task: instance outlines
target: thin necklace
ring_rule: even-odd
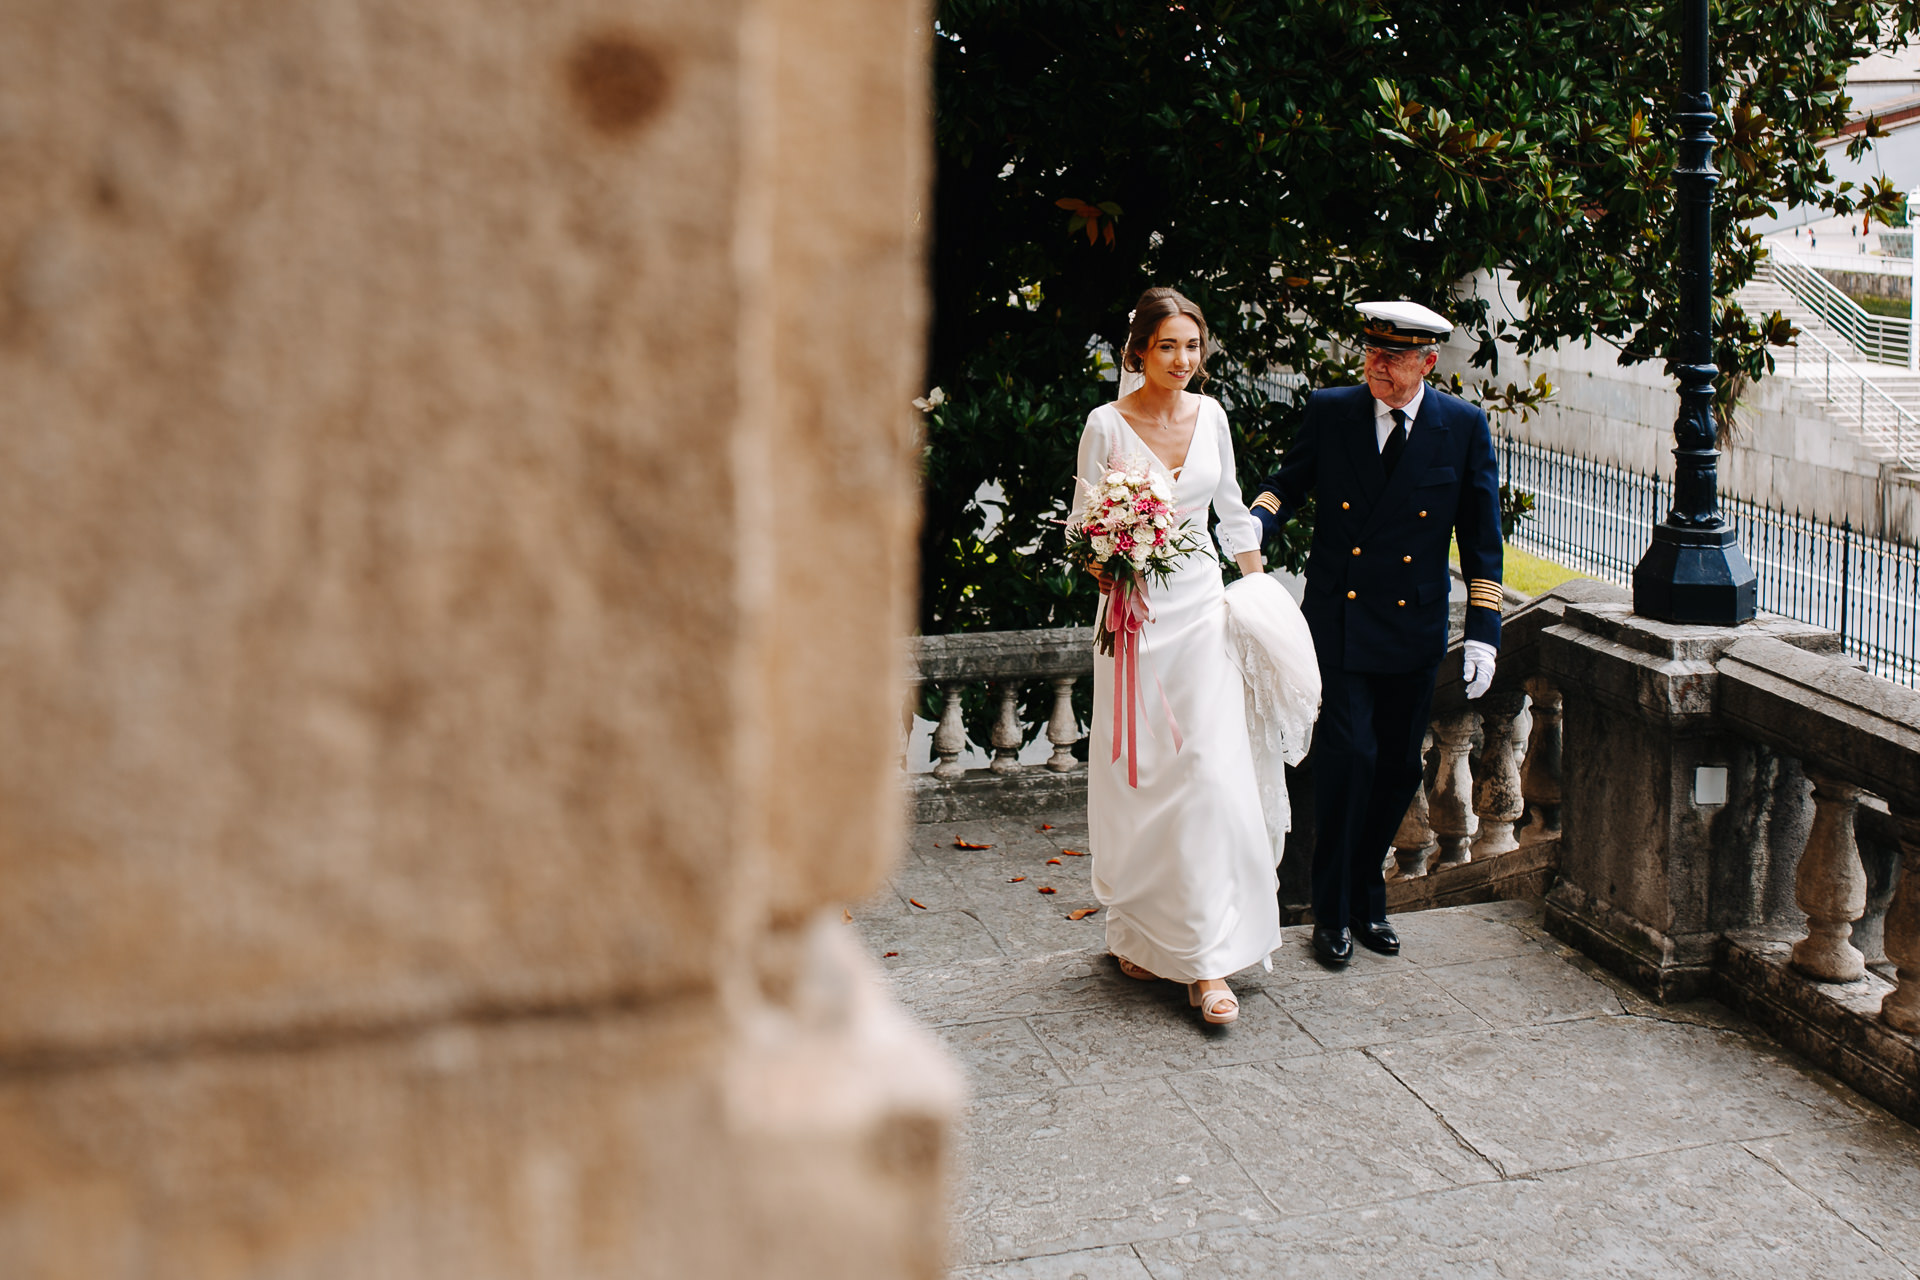
[[[1183,414],[1177,409],[1173,418],[1163,421],[1148,420],[1147,425],[1163,430],[1174,430]]]

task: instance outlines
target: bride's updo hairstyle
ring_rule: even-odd
[[[1121,365],[1129,372],[1140,373],[1144,367],[1143,355],[1161,324],[1172,316],[1185,315],[1199,327],[1201,341],[1200,365],[1192,381],[1196,387],[1206,380],[1205,362],[1212,352],[1208,326],[1198,306],[1176,290],[1168,287],[1156,287],[1146,290],[1140,297],[1133,312]]]

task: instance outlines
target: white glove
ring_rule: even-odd
[[[1466,682],[1465,697],[1470,700],[1479,698],[1487,691],[1495,673],[1496,651],[1492,646],[1481,641],[1465,640],[1463,644],[1463,678]]]

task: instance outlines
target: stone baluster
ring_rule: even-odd
[[[1398,878],[1416,878],[1426,875],[1432,855],[1437,846],[1437,840],[1429,821],[1429,804],[1424,781],[1417,789],[1392,841],[1392,857],[1397,863]],[[1434,737],[1430,728],[1423,741],[1421,755],[1423,762],[1432,749]]]
[[[1072,703],[1072,691],[1076,683],[1076,677],[1055,677],[1051,682],[1054,694],[1053,705],[1047,729],[1047,738],[1054,748],[1046,768],[1056,772],[1072,771],[1078,764],[1071,749],[1081,736]]]
[[[940,719],[933,734],[933,749],[940,760],[933,771],[934,776],[945,779],[959,778],[966,772],[958,760],[966,745],[966,734],[963,719],[962,694],[966,681],[942,681],[939,686],[944,698]]]
[[[995,774],[1006,775],[1020,772],[1023,767],[1017,758],[1024,741],[1024,736],[1018,715],[1019,681],[1008,680],[996,684],[997,713],[990,737],[995,754],[990,766]]]
[[[1860,789],[1809,767],[1806,772],[1813,783],[1814,816],[1796,872],[1796,901],[1808,917],[1808,935],[1794,945],[1791,957],[1794,967],[1822,982],[1852,982],[1865,973],[1863,955],[1850,942],[1852,924],[1865,912],[1866,878],[1855,837],[1854,824]]]
[[[1525,693],[1514,691],[1489,694],[1480,699],[1483,740],[1479,769],[1474,780],[1474,812],[1479,821],[1479,834],[1472,844],[1472,856],[1482,860],[1512,851],[1519,846],[1514,829],[1524,810],[1520,765],[1521,740],[1520,717],[1525,708]]]
[[[1471,860],[1471,840],[1479,826],[1471,805],[1472,783],[1468,760],[1473,732],[1480,717],[1472,710],[1435,719],[1432,730],[1440,754],[1435,787],[1429,799],[1429,823],[1438,840],[1439,859],[1435,865],[1443,867],[1464,864]]]
[[[1882,1019],[1895,1030],[1909,1034],[1920,1034],[1920,811],[1896,809],[1893,814],[1899,833],[1901,860],[1898,882],[1884,921],[1884,951],[1895,967],[1896,988],[1884,997],[1881,1012]]]
[[[1529,830],[1540,836],[1559,833],[1561,826],[1561,780],[1563,729],[1563,697],[1559,690],[1544,678],[1534,677],[1526,683],[1532,702],[1533,723],[1521,777],[1521,790],[1524,802],[1531,815]]]

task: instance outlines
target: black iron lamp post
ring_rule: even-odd
[[[1661,621],[1728,626],[1753,619],[1756,611],[1756,578],[1719,508],[1717,492],[1717,448],[1712,408],[1717,367],[1712,363],[1712,276],[1711,203],[1718,176],[1712,161],[1712,109],[1709,95],[1708,0],[1685,0],[1680,123],[1683,130],[1676,173],[1681,224],[1681,325],[1675,353],[1681,403],[1675,426],[1675,470],[1673,504],[1665,520],[1655,524],[1652,543],[1632,575],[1634,613]]]

